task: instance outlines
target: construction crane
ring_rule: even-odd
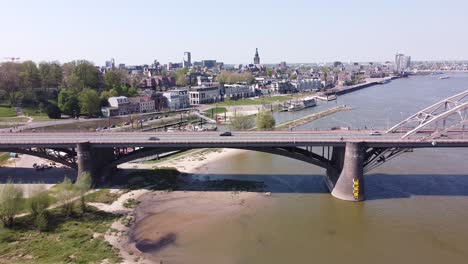
[[[18,57],[5,57],[2,59],[6,60],[10,60],[8,61],[14,62],[20,60],[20,58]]]

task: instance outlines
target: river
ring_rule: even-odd
[[[271,202],[257,208],[247,208],[233,219],[220,220],[201,232],[195,229],[186,233],[177,245],[159,253],[164,257],[177,255],[180,263],[384,263],[468,263],[468,149],[424,149],[404,154],[365,175],[366,202],[354,203],[337,200],[330,195],[321,178],[322,170],[306,163],[272,155],[253,152],[245,152],[209,165],[208,172],[210,177],[216,177],[259,180],[264,181],[272,192]],[[436,76],[417,76],[396,80],[384,85],[378,85],[340,96],[337,101],[322,103],[316,107],[293,113],[275,113],[277,121],[282,122],[339,105],[345,104],[354,107],[351,111],[340,112],[296,128],[300,130],[331,128],[337,126],[349,126],[353,128],[385,128],[442,99],[468,89],[468,74],[452,74],[450,79],[438,80]]]

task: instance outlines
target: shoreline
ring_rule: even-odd
[[[113,223],[105,238],[112,246],[118,249],[123,259],[122,263],[151,263],[163,261],[178,257],[166,252],[172,252],[177,240],[177,247],[184,242],[184,237],[193,229],[202,230],[209,228],[210,224],[229,218],[234,218],[243,210],[252,210],[267,201],[272,201],[268,196],[261,192],[227,191],[163,191],[139,190],[127,192],[111,205],[91,204],[101,210],[114,213],[124,213],[123,219],[128,219],[132,223],[128,226],[123,225],[121,219]],[[200,149],[175,158],[156,163],[122,164],[121,168],[144,169],[167,167],[174,167],[187,177],[188,185],[198,185],[208,169],[207,165],[221,159],[225,159],[246,151],[235,149],[216,149],[212,150]],[[133,209],[124,208],[122,204],[130,197],[138,201],[138,205]]]

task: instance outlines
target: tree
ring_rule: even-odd
[[[88,173],[83,173],[83,174],[79,176],[75,185],[80,197],[79,202],[80,212],[83,213],[86,211],[86,207],[85,194],[91,189],[92,185],[92,178],[90,174]]]
[[[63,211],[66,216],[71,216],[73,212],[74,202],[74,200],[76,196],[76,189],[69,178],[67,176],[62,183],[58,184],[57,189],[59,190],[57,195],[58,199],[61,204],[62,211]]]
[[[61,111],[59,107],[55,104],[54,103],[50,103],[46,106],[45,111],[49,118],[56,119],[62,118],[61,117]]]
[[[28,204],[28,208],[31,215],[34,219],[34,224],[35,222],[36,228],[40,231],[46,231],[48,224],[48,214],[47,209],[50,204],[50,197],[48,193],[43,185],[39,185],[30,193],[32,193],[29,200]]]
[[[21,70],[21,65],[16,63],[8,62],[0,65],[0,90],[2,90],[6,96],[6,98],[10,104],[14,105],[17,103],[18,99],[22,97],[22,93],[20,91],[20,79],[19,75]]]
[[[271,68],[267,68],[266,71],[266,75],[270,77],[271,77],[273,73],[273,69]]]
[[[256,123],[257,129],[262,130],[268,130],[274,128],[276,123],[273,115],[272,112],[263,110],[264,111],[260,111],[257,115]]]
[[[108,90],[118,87],[119,87],[126,84],[127,77],[127,73],[125,71],[119,70],[110,70],[105,73],[104,77],[104,81],[105,89]]]
[[[31,92],[33,88],[37,88],[40,87],[41,83],[40,74],[39,76],[39,71],[36,64],[32,61],[26,61],[21,64],[22,71],[21,69],[20,76],[20,84],[23,89],[31,90]]]
[[[184,69],[179,69],[175,71],[174,77],[176,78],[176,85],[179,86],[186,86],[187,84],[187,79],[186,74],[188,73],[188,69],[186,68],[182,68]]]
[[[0,187],[0,221],[2,221],[3,225],[7,227],[11,227],[14,223],[14,219],[15,215],[19,212],[20,208],[21,201],[23,197],[23,190],[19,187],[15,185],[9,180],[6,184]]]
[[[63,65],[64,79],[64,86],[76,92],[80,92],[86,88],[98,89],[101,85],[101,74],[99,70],[90,62],[85,60],[80,60],[67,63]]]
[[[62,73],[62,68],[58,62],[41,62],[39,65],[39,72],[41,83],[41,88],[59,87],[62,81],[63,76]]]
[[[89,117],[98,115],[100,112],[100,101],[99,94],[94,90],[87,88],[80,93],[80,94],[78,98],[80,108],[80,112],[87,115]]]
[[[61,90],[58,96],[58,107],[60,108],[61,112],[69,116],[76,117],[80,115],[80,107],[79,103],[78,98],[75,93],[72,92],[67,90]]]
[[[255,120],[253,116],[238,114],[237,116],[233,117],[230,118],[230,128],[233,130],[247,130],[253,128],[255,124]]]

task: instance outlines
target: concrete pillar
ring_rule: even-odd
[[[91,146],[89,142],[83,142],[77,144],[77,161],[78,169],[77,178],[81,176],[84,173],[88,173],[92,174],[93,172],[93,164]]]
[[[78,172],[77,177],[79,177],[84,173],[89,173],[93,179],[94,183],[103,182],[106,176],[114,169],[107,165],[114,160],[114,148],[93,148],[89,142],[77,143],[77,156]]]
[[[342,200],[351,201],[363,201],[365,198],[364,181],[363,172],[365,149],[364,143],[360,142],[347,142],[344,155],[344,159],[341,172],[337,180],[331,193],[333,196]]]

